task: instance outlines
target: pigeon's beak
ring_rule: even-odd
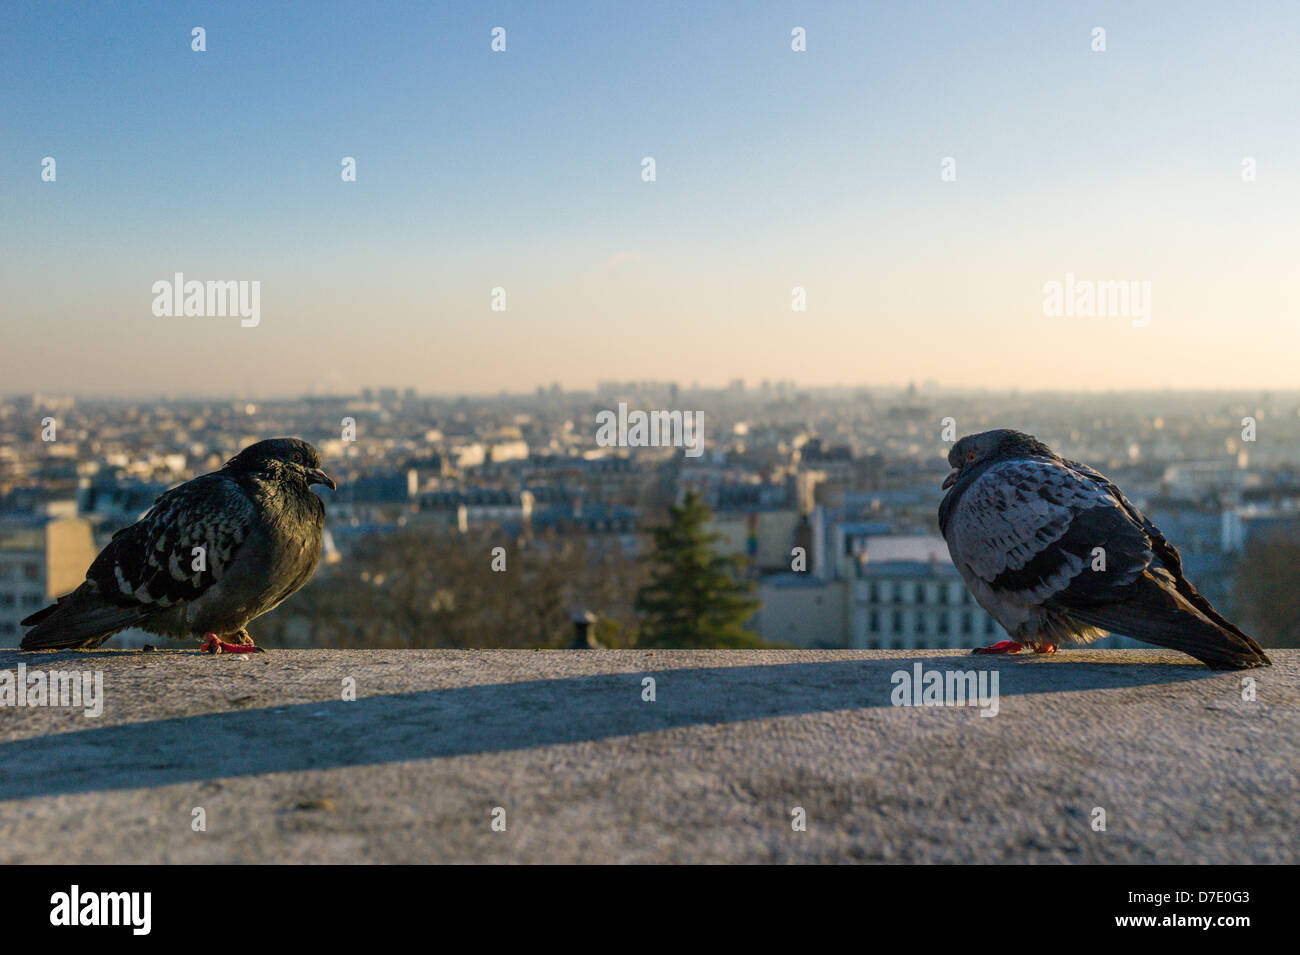
[[[957,481],[960,475],[960,469],[955,469],[947,476],[942,485],[942,489],[947,489],[953,486]]]
[[[321,469],[317,468],[311,468],[306,471],[309,486],[316,484],[322,484],[333,490],[337,489],[335,481]]]

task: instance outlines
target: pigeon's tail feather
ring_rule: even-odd
[[[138,608],[124,608],[108,603],[84,586],[23,620],[22,626],[35,625],[22,639],[19,647],[24,650],[69,649],[94,649],[119,631],[141,621],[146,614]]]
[[[60,604],[56,602],[30,615],[21,621],[21,626],[32,626],[49,617],[58,610]]]
[[[1242,669],[1271,665],[1271,661],[1255,641],[1235,627],[1225,628],[1205,614],[1196,603],[1189,601],[1162,571],[1159,576],[1147,570],[1138,581],[1135,595],[1124,601],[1096,607],[1070,608],[1069,615],[1079,620],[1152,644],[1185,652],[1213,669]]]

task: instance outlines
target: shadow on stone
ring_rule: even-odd
[[[920,663],[928,670],[998,670],[1002,710],[1009,708],[1008,697],[1178,683],[1214,677],[1215,673],[1198,665],[1075,663],[1024,658],[995,660],[955,653],[922,658],[825,661],[751,666],[668,669],[463,687],[234,711],[94,728],[0,743],[0,800],[158,786],[220,778],[464,756],[605,739],[696,725],[719,724],[832,711],[891,707],[892,675]],[[74,654],[0,655],[0,667],[13,667],[20,659],[32,668],[51,669],[62,663],[85,667],[87,657]],[[642,702],[642,679],[656,679],[656,702]]]

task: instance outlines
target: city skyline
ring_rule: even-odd
[[[733,393],[739,381],[747,398],[762,398],[766,384],[772,397],[807,395],[815,397],[840,396],[860,392],[874,395],[913,394],[931,401],[949,397],[974,396],[1016,400],[1042,396],[1055,398],[1082,395],[1101,400],[1128,397],[1196,397],[1253,400],[1261,397],[1282,398],[1300,395],[1300,387],[1241,386],[1237,387],[1047,387],[947,386],[931,380],[892,383],[848,382],[813,383],[788,379],[732,379],[713,382],[691,382],[647,377],[614,382],[602,379],[570,387],[556,382],[543,382],[527,387],[484,388],[479,390],[433,389],[364,381],[353,389],[288,389],[281,391],[211,390],[142,390],[108,392],[90,389],[9,388],[0,392],[0,400],[41,398],[56,401],[64,399],[107,403],[284,401],[322,399],[382,399],[385,391],[400,399],[409,398],[440,401],[509,399],[526,400],[557,387],[566,396],[586,395],[596,400],[621,394],[637,394],[647,386],[658,388],[678,387],[680,395]]]
[[[703,414],[704,434],[672,431],[668,441],[602,438],[600,407],[651,407],[672,391],[667,383],[603,382],[599,393],[551,392],[470,400],[433,398],[380,389],[362,395],[259,401],[126,402],[25,396],[0,403],[0,566],[0,632],[0,646],[19,637],[26,616],[76,583],[98,547],[142,514],[163,491],[219,468],[250,443],[287,433],[313,442],[335,487],[321,491],[327,510],[324,575],[290,611],[267,624],[284,638],[313,598],[361,582],[365,593],[412,560],[439,553],[452,562],[433,576],[453,574],[458,559],[496,579],[481,557],[485,533],[558,562],[566,559],[543,542],[562,540],[615,561],[615,578],[585,578],[586,560],[565,567],[571,599],[591,607],[612,626],[632,628],[633,567],[668,505],[694,491],[709,508],[722,551],[741,559],[758,588],[757,635],[784,644],[867,648],[971,645],[995,632],[962,593],[935,520],[956,437],[1014,423],[1029,430],[1068,458],[1100,468],[1178,542],[1183,561],[1217,605],[1251,608],[1274,637],[1287,628],[1269,615],[1268,579],[1237,570],[1265,557],[1273,536],[1292,541],[1300,514],[1300,480],[1294,456],[1300,425],[1300,395],[1155,395],[1141,403],[1125,397],[968,395],[947,403],[926,392],[842,394],[796,392],[789,386],[685,395],[684,406]],[[453,646],[514,639],[511,625],[462,617],[433,619],[411,630]],[[312,632],[350,640],[374,639],[381,613],[331,631],[339,613],[316,606]],[[548,616],[546,641],[571,641],[568,612]],[[919,583],[928,595],[923,622],[907,597]],[[462,601],[466,610],[499,605],[486,594]],[[395,545],[414,547],[390,567],[380,566]],[[805,565],[790,548],[804,547]]]
[[[444,395],[591,387],[600,379],[660,379],[718,387],[735,378],[796,380],[804,387],[900,386],[930,379],[952,388],[1084,391],[1285,389],[1293,386],[1300,304],[1294,285],[1297,128],[1286,122],[1300,87],[1289,39],[1300,13],[1282,3],[1233,12],[1193,4],[1178,17],[1102,3],[1079,13],[1014,3],[982,10],[767,4],[698,9],[666,2],[634,8],[399,5],[378,19],[339,5],[292,4],[269,11],[148,3],[130,20],[105,10],[4,10],[0,106],[10,121],[0,155],[1,276],[7,297],[0,384],[5,392],[278,396],[388,385]],[[262,313],[255,328],[230,317],[158,317],[152,287],[179,272],[200,281],[259,281]],[[1078,282],[1147,284],[1148,315],[1048,315],[1047,285]],[[505,52],[490,49],[495,26],[507,29]],[[341,181],[344,158],[356,159],[356,182]],[[642,181],[643,158],[655,158],[656,181]],[[193,27],[204,27],[205,51],[191,49]],[[805,289],[807,311],[792,311],[794,289]],[[491,310],[495,288],[507,292],[506,311]],[[57,161],[55,181],[41,179],[46,156]],[[806,51],[792,50],[793,29],[806,31]]]

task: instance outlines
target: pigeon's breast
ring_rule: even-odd
[[[190,606],[187,616],[194,631],[224,634],[236,631],[270,610],[299,589],[310,579],[320,561],[323,507],[313,493],[306,494],[316,501],[313,509],[308,501],[301,506],[273,507],[264,513],[264,518],[255,525],[228,573]]]
[[[304,501],[291,515],[265,524],[266,546],[261,550],[266,556],[264,597],[272,601],[271,607],[304,585],[315,570],[320,560],[322,543],[323,508],[315,494],[307,492],[310,502]]]

